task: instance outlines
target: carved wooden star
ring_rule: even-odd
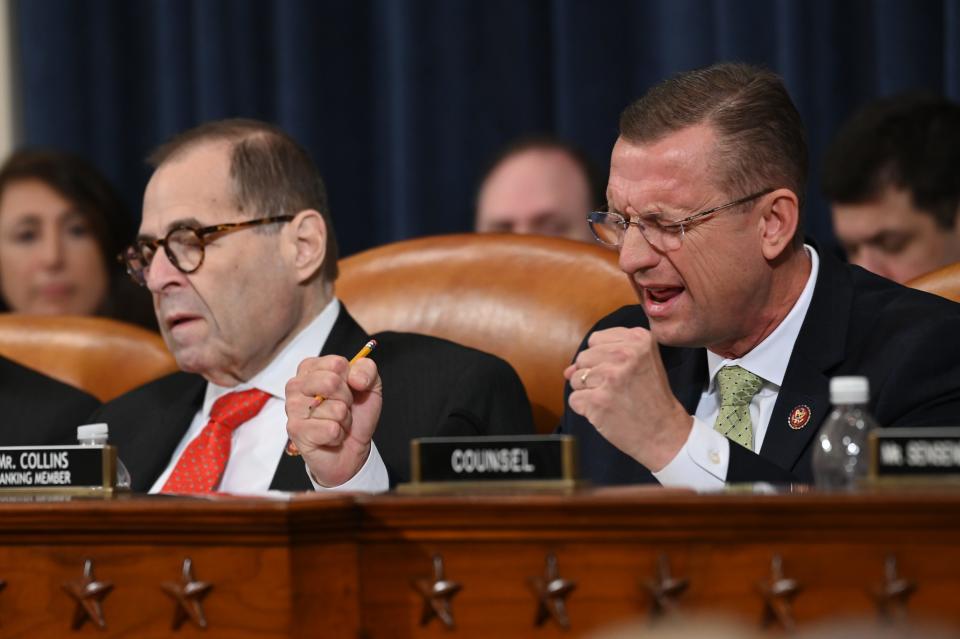
[[[771,562],[771,576],[768,581],[758,583],[758,587],[764,599],[764,610],[762,623],[765,628],[776,621],[786,632],[793,632],[796,624],[793,618],[792,603],[803,587],[796,580],[784,577],[781,555],[774,555]]]
[[[885,565],[885,581],[883,585],[874,589],[872,595],[878,607],[879,616],[885,621],[900,623],[907,619],[907,602],[917,589],[917,585],[913,582],[899,577],[896,557],[891,555],[886,558]]]
[[[541,626],[552,618],[564,629],[569,629],[570,625],[565,600],[576,587],[576,582],[560,578],[555,555],[551,553],[547,555],[544,576],[531,578],[529,580],[538,599],[538,606],[535,619],[535,626]]]
[[[420,625],[425,627],[435,616],[448,628],[454,628],[455,624],[452,609],[452,599],[462,588],[461,584],[445,578],[444,564],[442,555],[438,554],[433,556],[433,579],[419,579],[414,582],[414,586],[423,598],[423,608]]]
[[[176,602],[172,626],[174,630],[179,629],[188,618],[201,629],[206,629],[208,625],[202,605],[202,601],[213,588],[212,584],[195,580],[192,567],[192,561],[189,557],[183,560],[181,582],[165,582],[161,584],[162,589]]]
[[[667,556],[662,552],[658,558],[657,573],[654,579],[647,581],[643,584],[651,596],[651,618],[656,619],[671,613],[677,609],[679,598],[687,588],[689,584],[688,579],[679,579],[672,576]]]
[[[62,584],[63,589],[75,600],[76,606],[71,627],[78,630],[88,619],[100,629],[106,629],[106,624],[102,608],[102,601],[113,589],[113,584],[109,582],[103,582],[95,580],[92,560],[88,559],[84,561],[83,577],[82,581],[73,581]]]

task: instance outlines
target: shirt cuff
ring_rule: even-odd
[[[686,487],[704,491],[717,490],[724,488],[730,457],[729,440],[700,419],[695,417],[687,440],[674,458],[661,470],[652,474],[663,486],[676,487]]]
[[[372,440],[369,454],[364,464],[357,473],[343,484],[333,487],[325,487],[316,482],[305,464],[306,471],[311,483],[316,491],[340,491],[369,492],[374,493],[387,491],[389,487],[389,479],[385,465],[375,444]]]

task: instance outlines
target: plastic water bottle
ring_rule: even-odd
[[[104,446],[108,444],[108,424],[104,423],[95,423],[77,427],[77,439],[79,444],[85,446]],[[129,489],[131,486],[131,477],[128,470],[118,455],[116,461],[116,488]]]
[[[869,432],[878,426],[866,408],[869,395],[869,383],[867,378],[858,376],[833,377],[830,382],[830,396],[833,409],[818,434],[813,455],[813,470],[816,486],[830,489],[848,489],[853,487],[865,477],[868,469],[869,453],[867,444]]]

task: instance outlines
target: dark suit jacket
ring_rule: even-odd
[[[881,426],[935,426],[960,423],[960,304],[907,288],[840,261],[825,251],[819,251],[820,268],[811,303],[790,359],[759,455],[731,442],[727,481],[812,482],[812,440],[829,411],[829,379],[841,375],[865,375],[869,378],[871,398],[869,408]],[[566,408],[559,431],[578,436],[582,474],[599,485],[656,481],[648,470],[610,444],[587,420]],[[693,414],[708,380],[705,349],[659,347],[673,392],[689,413]],[[625,307],[601,320],[591,331],[617,326],[649,326],[641,306]],[[788,417],[794,407],[808,405],[813,415],[805,427],[796,431],[788,426]]]
[[[6,446],[76,444],[76,426],[88,423],[87,416],[100,405],[97,399],[78,389],[60,382],[0,356],[0,412],[3,416],[3,426],[0,444]]]
[[[533,433],[529,403],[519,378],[506,362],[491,355],[444,340],[413,334],[387,332],[374,335],[379,345],[370,357],[377,363],[384,387],[383,409],[374,439],[393,483],[409,480],[409,440],[421,436]],[[90,420],[108,422],[111,438],[132,475],[133,491],[147,491],[164,470],[203,401],[207,381],[196,374],[176,373],[140,387],[104,405]],[[370,338],[343,307],[320,354],[337,354],[349,358]],[[302,459],[281,454],[270,488],[280,490],[312,490]]]

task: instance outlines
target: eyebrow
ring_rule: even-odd
[[[86,219],[87,215],[79,209],[75,207],[71,207],[60,210],[56,213],[53,222],[59,222],[64,219],[75,217],[81,217]],[[25,221],[34,222],[42,221],[45,217],[44,213],[38,210],[28,210],[22,212],[16,223]]]
[[[24,214],[11,224],[12,227],[21,226],[26,224],[35,225],[39,224],[42,222],[40,213],[29,212]]]
[[[193,228],[201,228],[207,226],[200,221],[192,217],[187,218],[179,218],[170,222],[165,229],[164,235],[173,229],[182,227]],[[155,235],[139,233],[136,238],[137,241],[147,241],[155,239]]]
[[[688,212],[695,209],[674,209],[670,206],[670,210],[662,210],[668,208],[660,204],[656,204],[653,210],[648,210],[635,215],[642,217],[655,217],[669,223],[676,221],[664,216],[678,215],[678,220],[692,213]],[[604,206],[605,212],[615,213],[629,219],[632,216],[614,207],[608,201]]]
[[[892,239],[895,240],[910,239],[915,233],[908,229],[886,229],[878,232],[861,240],[858,244],[868,244],[872,245],[881,244]]]

